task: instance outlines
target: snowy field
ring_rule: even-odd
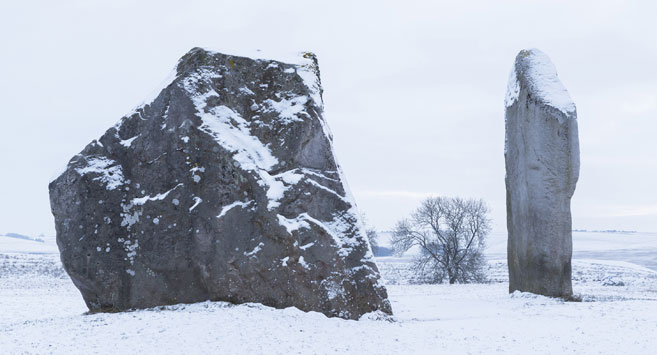
[[[304,313],[293,308],[278,310],[254,304],[239,305],[217,302],[172,306],[123,313],[87,315],[81,296],[61,268],[52,238],[43,243],[0,236],[0,353],[59,353],[74,354],[107,353],[115,354],[154,353],[190,354],[201,353],[232,354],[383,354],[496,353],[657,354],[657,271],[647,268],[657,260],[657,235],[641,233],[624,235],[603,233],[574,233],[575,256],[573,264],[574,291],[582,297],[583,302],[568,302],[527,294],[508,294],[503,238],[494,234],[489,245],[489,284],[467,285],[416,285],[408,274],[409,258],[386,257],[377,259],[386,282],[395,315],[393,320],[379,319],[373,315],[360,321],[349,321],[326,317],[318,313]]]

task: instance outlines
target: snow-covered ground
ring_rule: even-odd
[[[357,322],[325,317],[318,313],[305,313],[292,308],[279,310],[254,304],[236,305],[220,302],[209,302],[111,314],[85,314],[86,308],[78,292],[61,268],[52,238],[36,247],[34,242],[0,236],[0,353],[84,353],[164,353],[183,354],[206,353],[235,354],[424,354],[447,353],[604,353],[657,354],[657,272],[620,259],[633,260],[633,251],[657,250],[657,235],[632,235],[626,240],[624,236],[589,233],[575,233],[574,289],[585,302],[568,302],[527,294],[508,294],[505,262],[492,237],[489,250],[491,283],[474,285],[415,285],[409,282],[408,258],[387,257],[378,259],[395,313],[394,321],[370,317]],[[598,254],[613,253],[616,257],[611,260],[589,257],[585,259],[576,256],[585,251]]]

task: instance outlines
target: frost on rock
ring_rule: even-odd
[[[137,107],[70,161],[68,168],[50,184],[52,210],[55,216],[63,263],[91,310],[124,309],[210,299],[260,303],[281,308],[294,306],[307,311],[318,311],[330,316],[358,319],[362,314],[377,311],[392,313],[354,200],[333,151],[331,132],[323,116],[322,90],[316,56],[307,52],[270,58],[260,51],[244,57],[195,48],[182,57],[160,92]],[[107,253],[86,253],[106,244]]]
[[[195,196],[193,198],[194,204],[189,208],[189,212],[193,211],[199,204],[203,201],[202,198]]]
[[[146,196],[141,197],[132,199],[132,205],[142,205],[149,201],[158,201],[163,200],[168,196],[170,192],[179,187],[183,187],[183,183],[177,185],[171,189],[163,193],[159,193],[153,196],[148,195]]]
[[[517,76],[516,68],[514,63],[514,66],[510,72],[507,86],[507,90],[505,100],[505,107],[509,107],[513,105],[517,101],[519,97],[520,85]]]
[[[127,148],[131,147],[133,141],[139,137],[140,136],[135,136],[133,137],[125,140],[121,140],[120,144]]]
[[[124,179],[122,167],[116,161],[103,157],[91,156],[86,159],[86,165],[81,168],[75,168],[75,171],[82,176],[89,174],[95,176],[92,180],[98,181],[104,184],[108,190],[113,190],[120,186],[124,183]]]
[[[298,96],[290,99],[282,98],[278,101],[270,99],[264,101],[269,112],[273,111],[278,113],[283,122],[287,124],[288,123],[296,121],[301,121],[304,119],[304,115],[309,115],[303,111],[305,103],[308,101],[308,97],[304,96]]]
[[[255,201],[252,200],[250,201],[244,202],[240,201],[236,201],[226,206],[222,207],[222,209],[220,213],[216,218],[220,218],[226,215],[229,211],[235,207],[239,207],[244,208],[248,206]]]

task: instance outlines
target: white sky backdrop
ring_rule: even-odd
[[[224,51],[251,49],[282,51],[311,50],[318,55],[324,90],[326,117],[333,131],[336,151],[361,210],[378,230],[390,228],[429,194],[483,198],[490,204],[496,232],[505,232],[504,144],[504,98],[508,73],[519,49],[536,47],[549,54],[578,108],[582,169],[573,201],[573,228],[657,231],[657,27],[655,2],[613,1],[395,1],[391,2],[233,1],[139,1],[26,1],[1,1],[0,7],[0,232],[55,234],[46,184],[67,161],[153,91],[185,52],[197,45]]]

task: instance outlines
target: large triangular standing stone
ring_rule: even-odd
[[[356,319],[365,313],[375,311],[392,312],[355,205],[333,153],[331,135],[323,116],[322,92],[317,61],[312,53],[304,53],[293,63],[226,55],[196,48],[181,58],[171,80],[153,101],[141,106],[70,160],[65,172],[50,184],[50,193],[62,263],[91,310],[117,310],[210,300],[257,302],[279,308],[292,306],[344,318]]]

